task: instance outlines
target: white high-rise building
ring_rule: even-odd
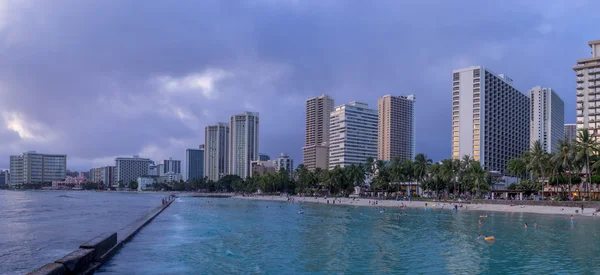
[[[204,167],[205,176],[210,180],[217,181],[229,172],[229,150],[230,126],[226,123],[218,123],[215,125],[210,125],[205,127],[205,144]]]
[[[66,175],[66,155],[48,154],[37,153],[34,151],[28,151],[22,155],[10,156],[11,185],[30,184],[36,184],[49,183],[53,181],[60,181],[65,179]]]
[[[231,116],[230,127],[230,139],[229,174],[237,175],[244,179],[251,175],[251,162],[259,159],[259,114],[256,112],[245,112],[241,114]]]
[[[292,159],[285,153],[281,153],[280,157],[279,157],[272,161],[276,172],[278,172],[282,169],[286,170],[292,177],[293,173],[293,169],[294,169],[293,163],[293,159]]]
[[[600,134],[600,40],[589,41],[588,44],[591,48],[592,57],[577,60],[577,65],[572,67],[576,74],[576,82],[577,96],[576,109],[577,117],[576,122],[578,130],[584,129],[588,129],[591,134]]]
[[[530,110],[530,143],[532,146],[535,141],[539,140],[542,146],[546,152],[551,153],[556,152],[559,140],[564,139],[564,101],[550,88],[544,88],[540,86],[536,86],[529,90]]]
[[[485,170],[505,173],[506,162],[513,158],[520,157],[529,147],[530,142],[529,133],[529,98],[514,87],[511,79],[502,74],[496,74],[482,66],[475,66],[453,71],[452,140],[452,158],[458,159],[465,155],[469,155],[474,159],[480,161]]]
[[[329,158],[329,169],[333,169],[337,166],[343,167],[354,164],[365,163],[368,157],[376,159],[378,152],[378,111],[375,109],[370,109],[367,104],[354,101],[348,104],[337,106],[330,116]]]
[[[135,154],[133,157],[119,157],[115,158],[115,169],[114,167],[116,183],[114,181],[112,187],[118,187],[121,182],[125,186],[126,186],[133,181],[137,181],[138,177],[146,176],[149,172],[149,168],[153,161],[147,158],[141,158]]]
[[[414,159],[415,153],[416,130],[415,117],[415,95],[401,96],[396,96],[386,95],[378,99],[378,160],[390,161],[395,158],[402,160],[410,160]]]
[[[577,137],[577,128],[576,124],[564,124],[564,135],[565,133],[564,139],[571,142],[576,141]]]
[[[329,161],[329,146],[330,122],[330,115],[334,108],[334,100],[325,94],[320,96],[311,98],[306,101],[305,141],[305,144],[303,148],[303,165],[310,171],[317,169],[315,168],[327,169]]]
[[[164,166],[163,167],[164,171],[162,172],[165,174],[171,172],[175,174],[181,174],[181,160],[174,160],[171,158],[167,159],[169,160],[164,160],[163,163]]]

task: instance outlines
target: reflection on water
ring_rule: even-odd
[[[42,265],[55,260],[77,249],[79,245],[101,233],[117,230],[160,204],[160,194],[146,194],[107,192],[69,191],[12,191],[0,190],[0,274],[19,274],[28,272]]]
[[[407,209],[408,216],[397,217],[400,209],[390,209],[382,214],[375,208],[305,204],[305,214],[298,214],[299,205],[295,204],[227,199],[185,198],[185,202],[177,201],[145,228],[108,263],[100,271],[104,273],[123,274],[282,274],[336,273],[357,274],[407,274],[412,273],[459,274],[564,273],[571,274],[594,273],[600,266],[600,262],[590,260],[599,254],[598,221],[592,218],[578,218],[572,228],[567,216],[557,216],[528,214],[488,213],[481,228],[476,224],[482,212],[458,212],[436,209],[426,212],[420,209]],[[477,239],[478,234],[496,236],[493,243]],[[532,223],[538,221],[539,228],[523,229],[523,223]]]

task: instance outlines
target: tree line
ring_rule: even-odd
[[[588,129],[582,129],[577,132],[577,138],[575,141],[561,140],[556,147],[554,153],[547,153],[539,141],[535,141],[530,149],[519,158],[511,159],[507,164],[507,173],[520,179],[519,183],[509,186],[509,189],[542,191],[544,186],[548,186],[552,192],[558,194],[557,198],[561,200],[566,200],[568,199],[574,185],[578,185],[584,183],[581,191],[585,197],[591,197],[592,185],[600,183],[600,176],[596,175],[600,166],[599,148],[597,137],[589,133]]]

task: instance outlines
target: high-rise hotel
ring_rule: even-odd
[[[403,160],[410,160],[414,159],[415,151],[415,95],[401,96],[396,96],[386,95],[378,99],[378,160],[390,161],[395,158]]]
[[[240,176],[243,179],[250,176],[251,172],[251,162],[259,159],[259,114],[256,112],[245,112],[241,114],[231,116],[230,125],[230,136],[229,140],[230,144],[229,150],[230,154],[229,159],[229,174]]]
[[[577,117],[576,122],[578,130],[584,129],[588,129],[591,134],[600,134],[600,40],[589,41],[588,44],[591,48],[592,57],[577,60],[577,64],[572,68],[576,73],[576,82],[577,96],[576,109]]]
[[[210,125],[205,127],[205,142],[204,165],[204,169],[205,175],[208,179],[216,182],[223,176],[229,172],[229,142],[230,128],[227,123],[218,123],[215,125]]]
[[[564,101],[550,88],[545,88],[540,86],[536,86],[529,90],[530,108],[530,145],[539,140],[543,149],[548,153],[552,153],[556,152],[559,141],[565,138],[564,129]]]
[[[469,155],[474,159],[480,161],[486,170],[504,173],[506,164],[511,158],[520,157],[529,147],[530,140],[529,117],[529,100],[527,96],[516,89],[513,85],[511,79],[502,74],[496,74],[482,66],[475,66],[453,71],[452,144],[452,158],[458,159],[465,155]]]
[[[316,168],[327,169],[329,161],[329,145],[330,123],[330,115],[334,108],[334,100],[325,94],[317,97],[309,98],[306,102],[305,146],[303,148],[303,163],[306,168],[311,171],[315,170]]]
[[[329,169],[333,169],[337,166],[344,167],[349,165],[365,163],[368,157],[377,158],[378,134],[378,113],[377,109],[370,109],[367,104],[354,101],[348,104],[337,106],[330,116],[329,156]]]

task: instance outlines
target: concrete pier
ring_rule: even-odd
[[[84,243],[78,249],[59,259],[52,263],[47,264],[27,274],[36,275],[59,275],[82,274],[93,274],[100,266],[111,258],[125,243],[129,241],[145,226],[149,223],[173,202],[175,199],[167,201],[162,205],[150,211],[143,216],[115,232],[101,234]]]

